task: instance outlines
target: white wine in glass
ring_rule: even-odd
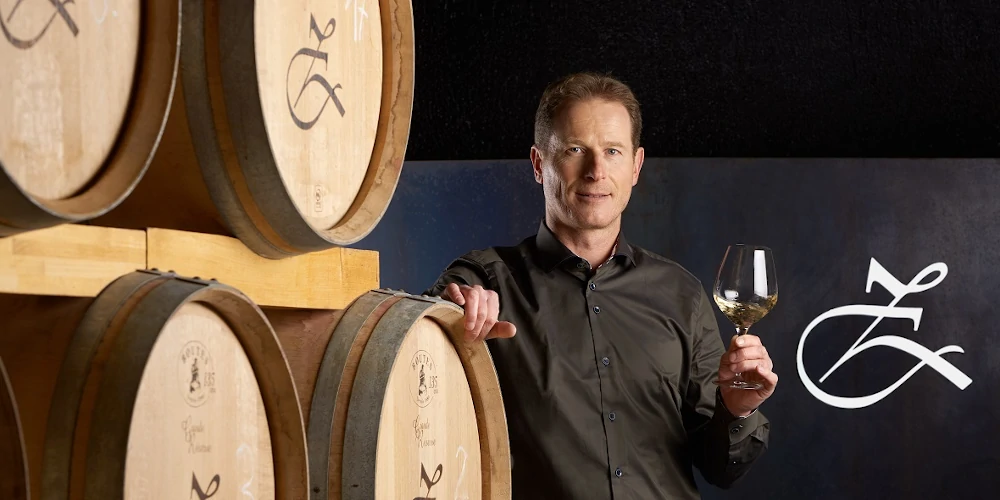
[[[761,319],[776,305],[778,293],[772,253],[769,248],[762,246],[735,244],[728,247],[720,265],[714,287],[714,300],[724,315],[735,325],[737,335],[744,335],[749,331],[750,327]],[[760,382],[746,379],[738,372],[734,379],[716,382],[733,388],[757,390],[763,386]]]

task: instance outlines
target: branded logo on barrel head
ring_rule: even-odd
[[[179,384],[184,399],[190,407],[198,407],[205,403],[211,395],[215,393],[214,380],[214,368],[209,351],[203,344],[197,341],[191,341],[184,345],[179,358],[178,371]]]
[[[79,34],[79,29],[68,9],[66,4],[74,4],[74,0],[15,0],[8,11],[0,10],[0,28],[8,42],[18,49],[30,49],[43,38],[53,24],[64,25],[75,38]],[[37,10],[43,3],[50,12],[39,16]],[[33,24],[29,26],[19,22],[22,18]],[[24,34],[18,33],[23,30]]]
[[[314,205],[313,206],[314,211],[319,213],[323,212],[326,204],[325,202],[328,192],[325,186],[321,184],[317,184],[314,186],[313,201]]]
[[[411,375],[410,382],[411,396],[416,404],[421,407],[426,407],[438,392],[438,376],[436,373],[436,365],[427,351],[419,350],[414,355],[411,361],[410,366]]]

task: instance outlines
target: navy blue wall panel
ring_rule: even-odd
[[[778,306],[752,330],[764,339],[781,378],[778,391],[763,409],[775,425],[770,449],[732,494],[703,486],[706,499],[985,498],[999,490],[1000,401],[995,394],[1000,385],[999,316],[995,308],[1000,286],[1000,203],[991,196],[1000,190],[1000,163],[994,160],[744,160],[726,159],[670,160],[648,159],[623,222],[631,241],[676,260],[698,276],[709,290],[725,246],[738,241],[769,245],[774,249],[779,287]],[[534,182],[527,159],[489,162],[406,163],[396,196],[382,224],[356,247],[380,250],[383,286],[421,292],[453,258],[473,248],[514,243],[535,231],[543,212],[541,188]],[[862,341],[858,340],[877,317],[848,314],[821,322],[802,340],[811,322],[828,311],[855,304],[875,305],[884,317]],[[891,386],[924,361],[935,361],[937,368],[923,366],[880,399],[857,408],[846,408]],[[822,375],[857,342],[863,348],[871,341],[887,344],[856,352],[823,382]],[[731,334],[724,316],[717,314],[725,339]],[[919,313],[919,323],[893,316]]]
[[[769,245],[774,250],[779,287],[778,307],[753,330],[760,334],[775,361],[781,387],[764,410],[775,424],[771,450],[739,488],[738,498],[977,498],[1000,488],[1000,462],[994,450],[1000,434],[991,424],[1000,420],[1000,403],[994,395],[1000,382],[1000,335],[994,297],[1000,296],[1000,206],[993,195],[1000,187],[1000,164],[994,160],[656,160],[648,167],[623,224],[634,240],[683,263],[709,288],[726,244],[740,242]],[[905,290],[895,308],[920,308],[920,322],[888,317],[878,323],[861,344],[888,336],[902,337],[909,351],[884,345],[856,353],[822,383],[819,379],[862,335],[877,317],[841,316],[820,323],[802,340],[811,321],[835,308],[857,304],[889,306],[895,297],[882,285],[892,281],[872,271],[873,259],[904,286],[930,266],[947,267],[939,284],[922,292]],[[954,381],[925,366],[878,402],[854,409],[827,404],[805,387],[807,379],[828,395],[856,398],[870,396],[892,385],[927,357],[908,340],[933,351],[952,345],[964,350],[940,355],[972,383],[952,374]],[[942,274],[930,271],[919,283],[932,284]],[[726,338],[727,319],[716,313]],[[802,342],[801,371],[796,356]],[[847,399],[842,405],[860,404],[858,399]]]
[[[385,216],[371,234],[352,247],[379,250],[381,281],[382,287],[405,290],[411,293],[420,293],[432,284],[439,274],[453,259],[470,250],[500,244],[516,244],[522,237],[536,232],[544,210],[541,186],[534,181],[530,161],[471,161],[442,163],[428,162],[406,162],[393,198]]]

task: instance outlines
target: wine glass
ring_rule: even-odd
[[[745,335],[753,325],[766,315],[777,303],[777,283],[772,252],[768,247],[742,244],[735,244],[728,247],[720,265],[714,287],[714,300],[724,315],[735,325],[738,336]],[[732,388],[757,390],[763,385],[756,381],[744,379],[738,372],[733,380],[715,382]]]

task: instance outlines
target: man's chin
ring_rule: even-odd
[[[601,217],[582,217],[577,219],[577,227],[581,230],[598,230],[605,229],[611,226],[614,220],[613,218]]]

